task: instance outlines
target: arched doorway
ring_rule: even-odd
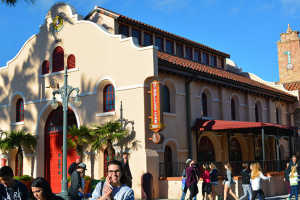
[[[46,122],[45,129],[45,179],[49,182],[53,192],[58,194],[61,190],[62,168],[62,163],[63,159],[62,155],[63,125],[63,110],[61,105],[57,109],[52,111],[49,115]],[[78,156],[75,150],[68,150],[67,161],[67,168],[73,162],[75,161]],[[69,109],[68,112],[68,127],[75,125],[77,126],[76,119],[73,111]]]
[[[167,146],[166,145],[164,154],[165,168],[165,173],[166,177],[171,177],[173,176],[173,172],[172,165],[173,165],[172,160],[172,151],[171,147]]]
[[[242,161],[242,156],[240,144],[236,138],[232,138],[234,139],[231,139],[230,146],[230,161]]]
[[[104,177],[106,177],[108,173],[108,164],[110,161],[115,159],[115,151],[112,147],[111,150],[108,146],[104,151]]]
[[[215,161],[215,156],[214,149],[213,145],[211,141],[208,137],[205,136],[201,138],[199,143],[198,144],[198,161]]]

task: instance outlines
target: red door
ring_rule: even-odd
[[[51,112],[47,120],[45,130],[45,178],[49,183],[54,193],[58,193],[61,192],[62,168],[62,160],[63,162],[62,153],[62,126],[63,122],[62,117],[62,107],[59,108]],[[68,151],[67,158],[67,168],[73,162],[75,161],[78,156],[75,150],[72,149]],[[76,121],[74,113],[70,109],[68,112],[68,126],[76,125]]]

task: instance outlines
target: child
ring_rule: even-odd
[[[290,189],[291,187],[290,192],[291,190],[289,198],[290,200],[293,195],[295,196],[295,200],[298,200],[298,179],[297,166],[292,166],[291,169],[291,171],[289,175]]]

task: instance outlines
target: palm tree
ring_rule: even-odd
[[[14,130],[6,134],[6,137],[0,139],[0,149],[4,152],[8,152],[13,149],[17,149],[19,151],[17,152],[23,151],[27,151],[31,153],[34,152],[35,148],[37,144],[37,138],[31,134],[26,132],[25,130],[18,130],[16,131]]]
[[[70,127],[68,131],[68,147],[76,148],[75,149],[82,159],[83,157],[83,153],[84,151],[93,140],[93,136],[90,134],[91,130],[86,126],[80,126],[80,128],[79,128],[75,125],[71,127]]]
[[[118,121],[109,121],[102,125],[98,126],[96,126],[94,130],[91,131],[91,135],[95,138],[94,139],[91,144],[92,149],[95,150],[103,150],[104,147],[107,147],[108,155],[109,155],[109,159],[112,160],[113,151],[114,151],[112,144],[112,143],[116,141],[117,142],[126,137],[128,132],[127,130],[122,129],[122,124]]]

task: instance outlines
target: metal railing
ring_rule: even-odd
[[[230,163],[232,167],[232,174],[235,176],[239,176],[242,169],[242,163],[246,162],[251,163],[255,162],[259,162],[264,173],[269,172],[277,172],[282,171],[285,169],[287,161],[282,161],[273,160],[269,161],[231,161]],[[185,162],[170,162],[164,163],[166,162],[160,162],[159,165],[159,173],[160,177],[178,177],[182,176],[182,173],[185,166]],[[220,176],[225,176],[225,171],[224,166],[225,162],[214,162],[218,170],[219,177]],[[205,162],[200,162],[200,166],[203,163]]]

